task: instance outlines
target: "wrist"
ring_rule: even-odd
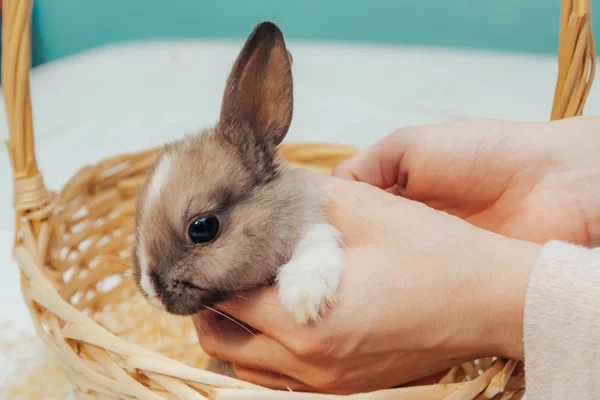
[[[482,329],[480,333],[483,345],[488,356],[497,356],[517,360],[523,360],[524,351],[523,334],[524,310],[529,281],[533,268],[541,250],[542,245],[486,232],[488,239],[488,246],[482,246],[487,256],[481,260],[486,263],[486,274],[487,282],[482,284],[485,289],[480,306],[479,312],[482,317]]]
[[[458,360],[469,360],[493,357],[499,357],[523,361],[524,348],[523,335],[525,301],[530,277],[542,246],[535,243],[510,238],[479,228],[471,227],[469,232],[462,237],[461,242],[456,244],[466,256],[457,265],[460,277],[451,289],[453,301],[450,312],[447,338],[451,338],[444,348]]]

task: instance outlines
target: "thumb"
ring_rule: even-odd
[[[329,198],[329,201],[345,208],[352,209],[358,208],[363,209],[372,207],[378,207],[381,202],[396,198],[395,196],[381,189],[363,182],[346,180],[338,177],[321,173],[306,169],[296,169],[295,172],[299,178],[315,186],[325,195]]]
[[[406,184],[407,174],[406,161],[405,156],[413,141],[416,129],[412,127],[402,128],[388,135],[368,148],[356,154],[355,156],[341,162],[333,170],[332,175],[344,179],[363,182],[377,187],[381,189],[387,190],[398,186],[402,189]]]

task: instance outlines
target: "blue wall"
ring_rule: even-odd
[[[259,20],[272,20],[279,24],[288,38],[314,39],[460,47],[523,52],[556,53],[561,0],[555,0],[35,0],[33,26],[33,61],[35,65],[101,45],[126,40],[161,38],[244,38]],[[593,9],[592,23],[598,39],[600,27],[600,12]]]
[[[316,39],[462,47],[524,52],[556,53],[561,0],[35,0],[33,30],[34,64],[38,64],[103,44],[125,40],[159,38],[244,38],[258,21],[269,19],[279,24],[288,38]],[[593,26],[600,31],[600,13],[593,11]]]

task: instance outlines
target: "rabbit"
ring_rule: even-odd
[[[218,120],[214,127],[166,144],[160,150],[139,195],[136,208],[132,265],[136,286],[149,304],[174,315],[191,316],[248,291],[276,284],[280,300],[294,321],[301,325],[318,320],[334,305],[342,270],[343,243],[339,232],[330,221],[327,210],[328,203],[315,187],[302,180],[281,162],[278,150],[290,127],[293,111],[293,85],[291,59],[281,30],[273,22],[261,22],[253,29],[236,59],[227,79]]]

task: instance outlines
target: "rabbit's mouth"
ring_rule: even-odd
[[[248,293],[270,286],[275,283],[275,277],[265,282],[250,285],[232,290],[220,289],[209,289],[200,287],[194,284],[185,284],[176,285],[172,291],[160,297],[160,301],[165,310],[171,314],[182,316],[190,316],[205,311],[210,311],[217,312],[213,309],[220,304],[234,298],[239,298],[244,299]]]
[[[181,316],[190,316],[211,308],[222,302],[228,300],[234,296],[234,292],[213,289],[209,290],[203,289],[199,287],[181,286],[161,296],[155,300],[160,302],[168,313]]]

